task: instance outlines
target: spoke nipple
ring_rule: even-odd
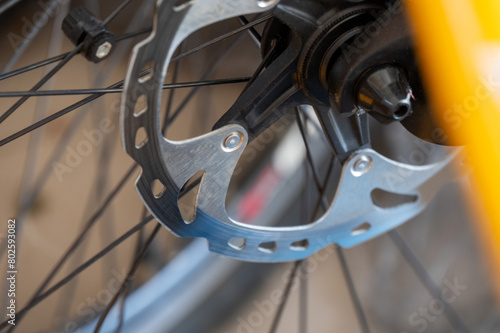
[[[359,177],[368,172],[371,167],[373,163],[373,159],[370,156],[366,155],[362,155],[358,157],[354,163],[351,168],[351,172],[355,177]]]
[[[243,142],[244,136],[241,132],[237,131],[230,133],[225,139],[222,145],[222,149],[227,152],[231,152],[236,150],[241,146]]]
[[[107,58],[113,50],[113,46],[115,42],[115,37],[113,33],[106,28],[102,22],[98,19],[85,7],[76,7],[69,12],[63,21],[62,30],[75,46],[80,45],[81,47],[81,53],[90,61],[97,63]]]
[[[97,49],[96,53],[96,57],[100,59],[104,58],[108,56],[112,48],[112,44],[110,42],[106,41],[100,45],[99,46]]]

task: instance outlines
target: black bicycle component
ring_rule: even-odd
[[[68,38],[76,45],[83,43],[83,47],[82,52],[88,60],[97,63],[109,57],[114,48],[115,38],[114,34],[106,28],[102,22],[98,19],[85,7],[76,7],[70,11],[64,19],[62,25],[62,29]]]
[[[411,91],[411,115],[398,119],[406,129],[416,136],[427,141],[440,144],[447,144],[446,133],[436,125],[432,115],[423,86],[412,43],[412,33],[405,19],[402,6],[396,2],[374,21],[365,26],[363,32],[343,45],[340,53],[329,66],[327,79],[329,90],[330,103],[346,116],[357,113],[359,106],[368,107],[364,105],[359,105],[359,93],[360,81],[375,69],[390,67],[398,68],[398,74],[392,73],[394,84],[399,80],[408,81],[398,83]],[[407,104],[404,94],[405,89],[400,87],[400,99],[406,101],[398,105]],[[378,120],[384,122],[387,118],[378,117]],[[383,98],[391,98],[383,94]],[[371,116],[378,113],[370,112]],[[390,116],[391,121],[397,120]],[[404,113],[404,107],[400,112]]]
[[[375,119],[384,124],[395,121],[400,121],[412,113],[412,107],[411,102],[412,92],[405,74],[401,68],[393,66],[385,66],[370,71],[361,79],[355,92],[357,101],[357,106],[361,109],[371,114]]]
[[[329,60],[346,40],[346,36],[354,36],[360,33],[365,25],[374,20],[383,7],[376,3],[353,6],[347,3],[341,6],[332,6],[331,2],[313,1],[305,9],[301,1],[293,0],[283,0],[274,10],[275,19],[266,25],[262,40],[262,53],[269,65],[251,82],[233,105],[214,126],[214,130],[230,123],[236,123],[246,128],[250,142],[291,109],[306,104],[314,107],[333,150],[340,160],[344,161],[353,151],[370,146],[366,116],[360,115],[349,119],[341,117],[337,110],[331,110],[328,91],[326,66]],[[270,50],[274,53],[269,57]]]
[[[404,120],[404,124],[410,132],[429,141],[429,131],[435,129],[428,108],[413,50],[411,34],[399,2],[383,4],[375,1],[365,1],[358,5],[346,2],[337,2],[334,7],[329,1],[312,1],[306,6],[299,0],[282,0],[273,12],[275,18],[266,25],[262,40],[262,55],[266,62],[265,68],[257,72],[235,103],[214,126],[214,130],[230,123],[236,123],[246,128],[250,142],[290,110],[304,104],[313,106],[333,150],[342,163],[353,151],[370,146],[367,118],[361,114],[365,111],[383,124]],[[409,120],[414,112],[418,121]]]
[[[388,10],[381,15],[378,20],[366,26],[362,33],[342,46],[342,52],[331,64],[328,73],[327,81],[329,89],[330,103],[337,106],[341,113],[348,115],[357,111],[353,107],[358,105],[358,95],[356,91],[361,79],[366,77],[367,73],[373,73],[373,70],[390,67],[398,68],[398,73],[389,74],[395,77],[386,81],[399,81],[400,72],[406,77],[410,87],[418,86],[420,79],[413,50],[410,32],[401,9],[395,13]]]

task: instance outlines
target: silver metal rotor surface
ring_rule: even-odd
[[[122,107],[122,129],[124,149],[143,169],[136,182],[137,190],[147,207],[158,220],[176,235],[184,237],[202,237],[207,239],[210,251],[222,255],[247,261],[266,262],[290,261],[304,258],[332,243],[345,247],[353,246],[379,235],[401,224],[421,212],[433,196],[451,177],[452,171],[449,163],[460,155],[455,152],[438,163],[421,166],[413,166],[391,160],[370,149],[359,150],[343,165],[340,180],[335,197],[328,211],[318,220],[311,224],[293,227],[267,227],[244,224],[229,218],[225,208],[225,199],[232,173],[247,143],[247,132],[239,125],[229,125],[201,136],[183,141],[172,141],[163,137],[160,128],[160,113],[161,89],[169,62],[175,49],[187,36],[203,27],[228,18],[270,10],[279,1],[229,0],[192,0],[176,7],[176,1],[161,0],[157,3],[155,27],[150,37],[135,47],[125,86]],[[196,217],[193,222],[184,222],[177,203],[180,190],[187,181],[201,169],[205,173],[199,195]],[[416,197],[415,201],[390,208],[382,208],[374,204],[370,193],[376,189]],[[144,95],[147,100],[147,108],[136,111],[137,100]],[[153,182],[159,182],[165,187],[161,192],[153,193]],[[241,239],[243,246],[231,246],[229,241],[234,238]],[[137,145],[136,138],[139,132],[145,133],[145,139]],[[141,78],[140,73],[149,66],[153,72]],[[264,247],[262,243],[272,244]]]

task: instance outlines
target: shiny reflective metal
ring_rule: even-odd
[[[358,157],[357,158],[352,167],[351,172],[355,177],[359,177],[368,172],[371,167],[373,163],[373,161],[371,157],[366,155],[362,155]]]
[[[244,140],[244,135],[240,132],[234,132],[229,135],[226,138],[223,143],[223,149],[228,152],[231,152],[240,148]]]
[[[105,58],[110,52],[112,48],[112,44],[106,41],[107,42],[105,42],[99,46],[96,52],[96,57],[99,58]]]
[[[400,67],[390,66],[386,66],[372,70],[362,78],[358,84],[356,94],[358,106],[363,110],[369,113],[382,123],[386,123],[394,121],[400,121],[412,113],[412,106],[411,101],[412,91],[404,72]]]
[[[399,225],[421,212],[432,197],[450,178],[452,172],[449,163],[460,155],[456,152],[436,164],[420,166],[408,165],[391,160],[370,149],[362,149],[352,154],[344,163],[338,188],[333,202],[327,212],[313,224],[291,227],[268,227],[244,224],[229,218],[225,208],[225,199],[232,173],[248,141],[248,136],[244,128],[238,125],[228,125],[205,135],[183,141],[172,141],[163,137],[160,130],[160,106],[162,86],[168,64],[175,49],[189,34],[209,24],[229,18],[269,10],[268,6],[262,9],[263,1],[234,0],[202,0],[188,2],[176,8],[173,1],[158,1],[156,22],[152,35],[135,47],[126,82],[122,106],[122,124],[123,144],[127,153],[143,168],[136,182],[138,192],[151,213],[167,228],[177,235],[184,237],[202,237],[207,239],[210,251],[222,255],[248,261],[273,262],[303,259],[333,242],[345,247],[350,247],[377,236]],[[192,223],[185,222],[179,212],[178,197],[180,190],[187,181],[201,169],[205,172],[199,195],[196,218]],[[372,202],[371,192],[376,189],[407,195],[413,195],[418,198],[413,202],[386,209],[377,206]],[[135,106],[140,96],[147,96],[147,106],[145,111],[134,115]],[[145,130],[148,142],[137,149],[135,143],[136,132]],[[158,181],[165,186],[165,190],[160,197],[153,194],[152,185]],[[152,74],[146,79],[138,79],[142,70],[152,65]],[[241,133],[238,149],[224,149],[233,146],[234,133]],[[230,246],[229,241],[233,238],[244,240],[245,247]],[[276,5],[277,1],[266,1],[265,4]],[[262,243],[273,244],[270,248]],[[292,246],[299,243],[305,246]]]

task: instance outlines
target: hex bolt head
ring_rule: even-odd
[[[76,7],[67,14],[63,21],[62,30],[75,46],[83,44],[82,46],[81,53],[90,61],[97,63],[107,58],[113,52],[115,39],[114,34],[104,26],[103,22],[96,17],[85,7]]]
[[[111,43],[107,41],[106,41],[103,43],[97,48],[96,55],[97,58],[102,59],[108,56],[110,53],[113,47]]]

